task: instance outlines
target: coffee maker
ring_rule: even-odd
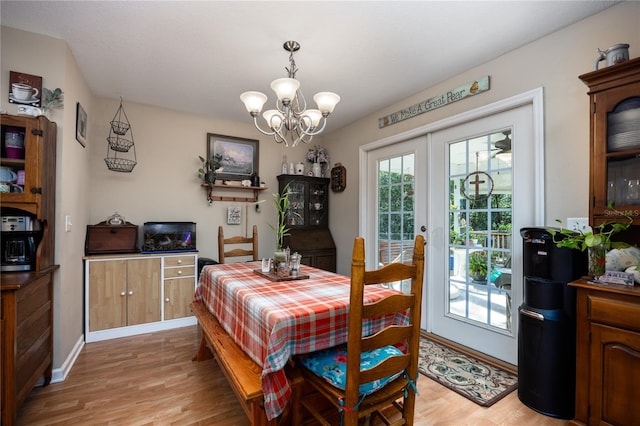
[[[37,247],[42,237],[42,233],[39,221],[33,219],[29,216],[15,216],[7,215],[1,217],[1,258],[0,271],[4,272],[17,271],[26,271],[35,270],[36,253]]]

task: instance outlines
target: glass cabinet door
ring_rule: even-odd
[[[34,124],[34,120],[30,118],[4,116],[2,120],[1,135],[2,148],[0,162],[0,190],[3,194],[2,198],[6,202],[35,202],[40,185],[39,181],[37,153],[38,147],[37,139],[38,129]]]
[[[306,184],[302,182],[292,181],[289,184],[289,206],[287,216],[287,224],[290,226],[302,226],[306,225],[305,214]]]
[[[326,197],[327,199],[326,188],[327,188],[325,184],[319,184],[309,183],[309,225],[316,226],[322,225],[327,226],[327,220]]]
[[[607,114],[607,147],[606,162],[607,170],[606,193],[607,207],[628,207],[640,205],[640,95],[625,100],[617,104],[613,110]]]

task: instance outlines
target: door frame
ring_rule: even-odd
[[[544,129],[543,88],[541,87],[467,111],[393,135],[368,143],[359,147],[359,234],[368,237],[367,232],[370,227],[370,221],[376,219],[367,215],[367,198],[370,188],[367,179],[367,164],[369,151],[415,138],[427,136],[426,143],[431,144],[431,134],[437,131],[525,105],[530,104],[532,108],[534,155],[534,194],[535,206],[533,214],[534,222],[530,225],[536,227],[544,225],[545,200],[544,193]],[[423,312],[421,326],[425,331],[431,331],[431,325],[434,319],[433,312],[424,309],[429,303],[428,281],[429,273],[424,273],[425,281],[423,299]],[[436,239],[438,244],[444,244],[444,235],[432,234],[431,229],[427,229],[427,258],[425,264],[426,269],[436,261],[430,257],[429,245]],[[513,323],[516,331],[518,325],[516,316]],[[427,223],[431,223],[430,218],[426,217]]]

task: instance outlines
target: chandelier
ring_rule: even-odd
[[[258,116],[267,100],[267,96],[260,92],[250,90],[239,95],[247,110],[253,118],[255,127],[262,133],[269,136],[273,136],[277,143],[283,143],[288,147],[290,143],[294,147],[300,142],[309,143],[314,136],[320,134],[326,126],[327,118],[341,98],[336,94],[331,92],[320,92],[312,96],[317,105],[317,109],[307,109],[306,101],[300,89],[300,82],[294,78],[297,70],[293,54],[300,49],[300,44],[295,41],[286,41],[282,47],[289,52],[289,68],[285,67],[288,73],[288,77],[275,80],[270,84],[277,97],[276,108],[265,111],[262,115],[270,130],[263,130],[258,122]]]

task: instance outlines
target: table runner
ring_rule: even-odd
[[[284,368],[291,355],[313,352],[347,342],[348,312],[350,289],[350,278],[326,271],[304,266],[301,272],[311,277],[304,280],[273,282],[254,273],[253,269],[260,268],[260,263],[248,262],[205,266],[200,277],[194,300],[203,302],[207,308],[218,320],[226,331],[249,357],[262,367],[262,382],[267,418],[271,420],[281,414],[291,396],[291,390],[284,372]],[[372,334],[390,323],[404,323],[406,318],[387,317],[363,323],[363,335]],[[364,296],[367,304],[397,291],[380,286],[368,286]]]

